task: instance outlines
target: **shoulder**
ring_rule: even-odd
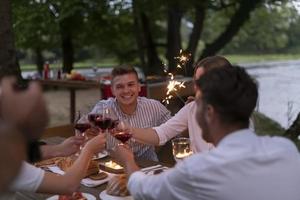
[[[270,146],[272,146],[272,148],[280,150],[279,149],[286,151],[294,152],[298,154],[298,150],[294,143],[288,139],[283,137],[277,136],[269,137],[271,136],[264,136],[262,137],[265,141],[269,141],[267,142],[266,143]]]

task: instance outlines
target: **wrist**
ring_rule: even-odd
[[[83,153],[87,155],[92,157],[92,156],[94,153],[91,148],[90,149],[88,145],[87,145],[85,146],[84,146],[81,153]]]
[[[126,173],[130,176],[131,174],[139,170],[139,168],[135,162],[134,159],[129,159],[125,161],[124,165]]]

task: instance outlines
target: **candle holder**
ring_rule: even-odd
[[[192,151],[190,146],[190,142],[189,138],[181,137],[180,138],[176,138],[172,140],[172,145],[173,155],[176,162],[178,162],[191,155],[192,153],[193,155],[193,151]]]

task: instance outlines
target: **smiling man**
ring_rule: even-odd
[[[112,74],[112,87],[111,85],[112,92],[115,98],[110,98],[107,100],[102,100],[97,103],[91,112],[92,113],[101,113],[104,104],[106,105],[112,109],[112,110],[117,116],[119,120],[126,120],[130,125],[134,127],[145,128],[157,126],[167,121],[171,116],[169,111],[158,101],[138,96],[141,88],[136,70],[130,66],[124,65],[113,69]],[[154,160],[158,160],[155,152],[154,146],[142,144],[129,139],[129,144],[137,158],[147,159]],[[107,137],[107,148],[109,149],[115,146],[119,142],[109,134]]]

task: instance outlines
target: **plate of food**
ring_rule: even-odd
[[[55,195],[51,197],[46,199],[47,200],[96,200],[96,197],[91,194],[87,193],[75,192],[71,195]]]
[[[120,174],[122,175],[117,175],[111,178],[108,183],[106,190],[102,191],[99,195],[100,199],[105,200],[133,200],[133,198],[130,194],[127,188],[127,184],[128,178],[126,174]]]
[[[114,161],[113,160],[109,160],[111,161],[101,162],[99,164],[99,168],[104,171],[117,174],[124,173],[124,168],[120,165]]]
[[[133,200],[133,197],[131,196],[119,196],[107,194],[107,191],[106,190],[102,191],[99,195],[100,199],[105,200]]]
[[[93,156],[93,160],[95,160],[103,158],[107,156],[108,156],[108,152],[104,150],[105,151],[100,152],[96,155]]]

